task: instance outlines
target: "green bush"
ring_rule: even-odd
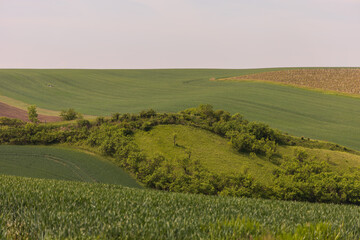
[[[80,113],[76,112],[73,108],[69,108],[68,110],[62,110],[60,114],[60,116],[63,121],[67,121],[74,120],[80,118],[81,118],[81,117]]]
[[[91,124],[89,120],[80,119],[78,120],[77,121],[77,126],[81,128],[83,127],[90,128],[91,126]]]
[[[5,117],[0,117],[0,126],[20,126],[25,124],[26,123],[18,119],[9,118]]]

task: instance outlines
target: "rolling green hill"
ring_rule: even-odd
[[[228,140],[208,131],[193,127],[178,125],[161,125],[156,127],[148,132],[140,131],[135,135],[136,142],[145,153],[151,156],[156,156],[156,154],[161,154],[170,159],[182,158],[187,156],[190,150],[192,159],[201,161],[208,169],[216,173],[223,173],[227,174],[236,173],[247,173],[264,183],[270,183],[273,175],[272,173],[283,160],[287,156],[292,157],[295,151],[300,149],[315,157],[319,161],[327,161],[332,169],[340,173],[345,173],[351,171],[355,171],[360,169],[360,155],[326,149],[286,146],[279,146],[278,150],[282,157],[275,159],[277,161],[270,161],[264,156],[259,155],[252,157],[247,154],[237,152],[228,142]],[[173,143],[173,135],[176,134],[176,147]]]
[[[62,181],[0,176],[0,207],[1,211],[0,226],[0,235],[5,239],[137,239],[246,239],[267,235],[266,239],[334,239],[337,234],[339,239],[360,239],[360,207],[348,205],[316,204],[255,199],[168,193],[159,191],[132,189],[114,185]],[[281,238],[280,232],[289,232],[290,236]],[[328,224],[317,225],[320,221]],[[298,238],[294,238],[294,231]]]
[[[330,141],[356,149],[360,151],[360,99],[342,96],[337,96],[301,89],[258,82],[227,82],[209,81],[209,79],[236,76],[271,70],[271,69],[237,70],[196,69],[160,70],[17,70],[0,70],[0,94],[30,104],[35,104],[39,107],[52,110],[59,110],[71,107],[85,114],[100,115],[108,115],[115,112],[136,112],[148,108],[153,108],[159,111],[170,111],[174,112],[203,103],[208,103],[231,112],[238,112],[244,115],[250,120],[255,120],[265,122],[276,128],[294,135]]]
[[[37,178],[42,178],[66,180],[77,181],[106,183],[113,184],[117,184],[129,187],[141,188],[140,186],[136,181],[120,168],[96,156],[73,150],[53,147],[31,146],[18,146],[0,145],[0,174],[12,175]]]

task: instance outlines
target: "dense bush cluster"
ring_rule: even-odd
[[[60,116],[63,121],[68,121],[77,119],[81,119],[82,117],[82,115],[74,110],[73,108],[70,108],[66,110],[62,110],[60,113]]]
[[[295,152],[293,159],[288,159],[281,164],[279,170],[275,171],[274,194],[276,194],[276,198],[287,200],[294,200],[315,202],[338,203],[349,203],[360,204],[360,174],[358,173],[340,175],[331,171],[328,164],[325,162],[314,161],[307,153],[301,150]]]
[[[208,130],[227,138],[234,148],[240,152],[266,155],[269,159],[277,153],[277,146],[283,144],[297,144],[296,139],[281,133],[262,123],[250,122],[246,120],[239,114],[232,115],[226,111],[218,110],[214,111],[211,105],[200,105],[199,107],[185,110],[179,113],[168,113],[158,114],[153,110],[143,111],[139,114],[113,114],[111,118],[107,119],[100,117],[92,122],[85,120],[78,120],[76,124],[67,124],[62,126],[50,125],[39,125],[31,123],[22,123],[16,120],[0,119],[0,144],[47,144],[66,143],[85,147],[104,155],[112,157],[117,164],[131,173],[141,182],[148,187],[167,191],[252,197],[273,198],[279,199],[309,201],[313,202],[360,203],[360,175],[340,175],[330,171],[327,165],[318,161],[313,161],[303,152],[295,152],[293,158],[285,161],[279,166],[279,170],[274,173],[274,185],[264,185],[257,183],[251,176],[242,174],[234,175],[222,175],[211,172],[206,169],[197,161],[192,160],[190,156],[186,158],[176,159],[167,159],[160,155],[152,158],[145,155],[134,142],[132,134],[136,131],[148,131],[154,126],[162,124],[178,124],[189,125]]]

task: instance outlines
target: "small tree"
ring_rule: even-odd
[[[60,114],[61,119],[64,121],[68,121],[73,120],[79,118],[80,114],[76,112],[73,108],[71,108],[67,110],[62,110]]]
[[[177,135],[175,132],[173,135],[173,145],[176,146],[177,144],[176,143]]]
[[[37,110],[35,105],[32,105],[28,107],[28,117],[30,121],[34,123],[38,123],[39,122],[38,117],[38,115]]]

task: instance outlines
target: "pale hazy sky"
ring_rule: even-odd
[[[0,0],[0,68],[248,68],[290,66],[360,66],[360,0]]]

